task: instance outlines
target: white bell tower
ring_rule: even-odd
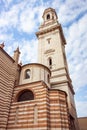
[[[58,21],[58,18],[54,8],[49,8],[45,10],[42,17],[43,17],[43,23],[40,25],[39,30],[36,34],[38,38],[38,62],[42,64],[43,64],[49,68],[50,68],[51,72],[51,76],[50,81],[51,84],[50,88],[52,89],[56,89],[64,91],[67,93],[67,100],[69,108],[69,112],[70,120],[71,124],[73,124],[76,126],[73,125],[74,129],[74,130],[78,130],[76,123],[77,124],[78,124],[77,121],[76,111],[75,107],[74,98],[74,92],[71,80],[69,75],[67,62],[66,58],[65,49],[66,41],[64,37],[61,25]]]
[[[67,63],[65,52],[65,46],[66,42],[64,37],[61,25],[59,24],[57,20],[58,18],[56,13],[54,9],[50,8],[49,8],[45,10],[42,17],[43,17],[43,23],[40,27],[38,32],[36,34],[38,38],[39,45],[38,46],[38,62],[45,65],[49,67],[52,73],[51,80],[51,82],[52,86],[62,82],[62,83],[68,80],[69,80],[70,83],[71,81],[69,77]]]

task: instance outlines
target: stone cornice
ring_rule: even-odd
[[[29,83],[22,84],[16,85],[15,84],[15,88],[24,87],[28,86],[29,85],[33,85],[33,88],[35,86],[39,86],[43,85],[43,84],[47,86],[45,82],[41,80],[40,81],[36,81]]]
[[[63,67],[56,69],[52,70],[52,72],[58,71],[66,68],[64,67]]]
[[[67,93],[65,91],[57,89],[51,88],[49,88],[49,91],[54,91],[63,92],[67,97]]]
[[[70,80],[63,80],[65,81],[55,82],[56,83],[52,82],[51,85],[56,85],[66,83],[68,83],[68,85],[72,93],[75,94],[75,92],[74,92],[72,84],[68,81]]]
[[[44,34],[55,30],[59,28],[59,25],[58,25],[51,27],[37,32],[36,33],[37,38],[39,35],[43,35]]]
[[[27,66],[40,66],[45,68],[49,71],[50,75],[51,73],[50,69],[46,66],[42,64],[38,63],[28,63],[30,64],[26,64],[21,67],[23,68]]]
[[[39,36],[50,32],[55,30],[59,29],[61,36],[62,39],[64,44],[66,44],[66,42],[65,38],[63,34],[63,30],[62,29],[61,24],[57,24],[59,25],[55,25],[52,27],[48,27],[50,28],[39,30],[41,31],[36,32],[36,36],[39,37]]]
[[[42,29],[46,27],[52,27],[54,25],[59,25],[58,21],[56,20],[50,20],[50,21],[46,23],[46,22],[40,25],[39,29],[41,30]]]

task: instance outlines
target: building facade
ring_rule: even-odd
[[[3,44],[0,45],[0,82],[0,117],[0,130],[79,130],[77,119],[76,110],[74,100],[74,92],[71,80],[69,75],[68,68],[65,51],[65,47],[66,43],[60,23],[58,22],[58,18],[56,13],[54,9],[50,8],[49,8],[44,11],[42,18],[43,16],[43,24],[40,25],[39,30],[36,34],[38,39],[38,63],[25,64],[25,65],[18,64],[18,62],[20,52],[18,47],[15,52],[14,50],[14,54],[13,58],[8,55],[4,50],[3,48]]]

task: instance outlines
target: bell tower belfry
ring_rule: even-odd
[[[43,19],[43,23],[40,25],[39,30],[36,34],[38,39],[38,62],[50,68],[51,72],[51,76],[50,81],[51,85],[50,88],[53,89],[62,90],[66,92],[67,94],[67,101],[69,109],[70,123],[73,127],[73,129],[71,130],[77,130],[79,129],[77,124],[77,118],[75,106],[74,99],[74,92],[71,80],[69,75],[67,62],[66,58],[65,49],[66,41],[64,37],[61,25],[58,21],[58,18],[55,9],[51,8],[47,8],[49,9],[45,9],[45,10],[42,17]],[[74,124],[76,125],[73,125]]]

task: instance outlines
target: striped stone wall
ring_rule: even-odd
[[[69,120],[68,111],[67,102],[66,93],[63,92],[58,90],[50,90],[49,94],[50,96],[50,126],[51,130],[64,130],[62,129],[66,130],[69,130]]]
[[[42,130],[47,129],[48,126],[49,128],[49,104],[48,93],[47,88],[45,84],[41,82],[37,82],[39,83],[34,83],[22,85],[15,87],[13,95],[13,97],[10,111],[9,116],[8,124],[7,129],[13,129],[11,130],[16,129],[14,130],[21,129],[26,129],[30,130],[33,129],[37,130],[35,129]],[[31,90],[34,94],[34,100],[18,102],[17,101],[18,94],[21,93],[19,92],[25,89],[27,89]]]
[[[12,94],[15,80],[16,70],[17,65],[15,63],[13,59],[9,56],[8,55],[1,47],[0,49],[0,130],[6,130],[6,128],[8,117],[9,110],[11,101]]]
[[[62,130],[63,127],[64,129],[65,130],[69,130],[69,123],[67,107],[66,96],[67,95],[63,92],[62,92],[55,90],[49,90],[44,82],[33,82],[35,83],[31,83],[23,85],[16,86],[14,89],[13,97],[12,98],[12,102],[10,110],[9,117],[8,121],[7,130]],[[34,96],[34,100],[18,102],[17,101],[19,93],[23,90],[26,90],[24,89],[30,90],[33,92]]]

